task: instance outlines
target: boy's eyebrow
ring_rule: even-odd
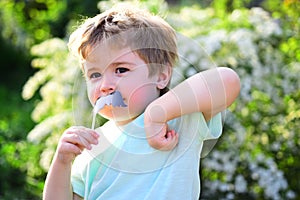
[[[137,65],[133,62],[125,61],[115,61],[117,62],[113,62],[108,66],[115,66],[124,64],[129,65]]]
[[[92,67],[88,68],[89,67],[84,67],[84,72],[91,71],[96,71],[98,69],[96,67]]]
[[[133,62],[127,61],[115,61],[117,62],[112,62],[111,65],[110,63],[108,67],[112,66],[114,67],[120,65],[125,65],[123,64],[128,65],[132,65],[130,66],[137,65]],[[94,66],[90,67],[87,67],[87,65],[84,65],[83,70],[84,72],[91,71],[95,71],[99,70],[99,68]]]

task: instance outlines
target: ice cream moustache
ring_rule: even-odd
[[[114,107],[125,107],[127,106],[124,102],[120,92],[118,91],[116,91],[106,96],[98,98],[98,99],[95,104],[93,111],[94,113],[98,113],[105,105],[110,105]]]

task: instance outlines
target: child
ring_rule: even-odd
[[[216,138],[220,136],[222,128],[220,112],[233,103],[238,95],[240,87],[239,79],[236,73],[227,68],[216,68],[199,73],[189,78],[168,92],[172,70],[177,58],[176,36],[174,30],[163,20],[144,11],[129,7],[116,7],[85,21],[71,36],[69,44],[71,50],[79,55],[84,75],[87,83],[88,97],[92,105],[96,104],[98,98],[103,98],[116,92],[121,94],[124,106],[116,107],[109,104],[99,111],[100,115],[110,120],[107,123],[95,130],[83,127],[71,127],[62,134],[46,180],[44,191],[44,199],[106,199],[157,199],[198,199],[200,194],[200,182],[198,173],[202,146],[204,140]]]

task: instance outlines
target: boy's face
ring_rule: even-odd
[[[110,94],[115,91],[119,91],[120,92],[127,107],[119,107],[105,106],[99,113],[104,117],[108,119],[113,120],[120,124],[125,124],[131,121],[143,112],[148,105],[154,100],[159,97],[159,91],[158,87],[160,76],[159,72],[150,77],[148,76],[149,72],[146,63],[135,53],[128,48],[119,49],[113,48],[105,48],[100,46],[93,49],[83,64],[84,72],[87,81],[88,97],[93,106],[98,98]]]

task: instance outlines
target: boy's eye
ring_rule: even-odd
[[[101,76],[101,74],[97,72],[93,73],[88,77],[91,79],[100,78]]]
[[[119,74],[124,73],[128,71],[129,71],[129,69],[122,67],[118,68],[116,68],[116,73]]]

